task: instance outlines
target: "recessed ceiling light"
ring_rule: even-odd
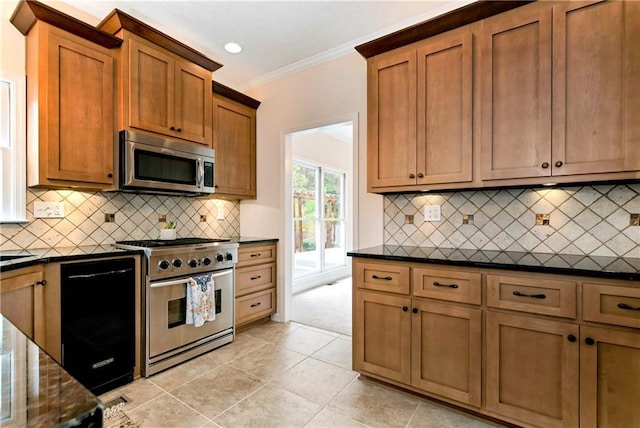
[[[226,51],[230,52],[231,53],[239,53],[242,51],[242,47],[238,44],[233,42],[228,42],[230,43],[226,43],[224,47]]]

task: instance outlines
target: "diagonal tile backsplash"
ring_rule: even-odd
[[[166,215],[167,221],[177,221],[177,237],[227,237],[240,235],[240,218],[239,203],[235,201],[126,193],[83,192],[63,190],[58,191],[27,189],[27,213],[29,222],[24,224],[0,224],[0,250],[22,250],[42,248],[71,247],[90,245],[107,245],[119,240],[132,239],[158,239],[160,226],[159,219],[160,215]],[[33,201],[56,202],[64,202],[65,218],[33,218]],[[109,223],[105,222],[105,214],[115,214],[115,222]],[[206,216],[206,221],[200,222],[200,215]],[[224,219],[218,220],[218,213],[223,215]]]
[[[640,213],[640,184],[619,184],[556,188],[526,189],[476,190],[455,192],[406,194],[385,196],[384,205],[384,243],[388,245],[410,245],[432,247],[517,251],[603,256],[619,256],[640,258],[640,226],[630,226],[630,213]],[[424,205],[441,205],[442,220],[438,222],[424,222]],[[536,214],[549,214],[549,226],[536,225]],[[473,224],[463,224],[463,215],[473,215]],[[414,224],[405,224],[405,215],[414,215]]]

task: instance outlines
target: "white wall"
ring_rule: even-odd
[[[285,133],[357,118],[356,139],[354,143],[358,151],[354,164],[354,174],[357,174],[358,187],[355,192],[354,211],[354,235],[353,248],[359,248],[383,244],[383,197],[366,193],[366,60],[354,51],[354,53],[251,90],[247,93],[262,102],[257,115],[257,182],[258,200],[241,202],[241,233],[247,236],[273,236],[284,240],[286,215],[284,197],[285,165]],[[278,317],[282,318],[285,291],[291,289],[291,273],[285,271],[282,261],[278,266],[278,306],[279,310]],[[286,260],[283,240],[279,245],[279,260]]]

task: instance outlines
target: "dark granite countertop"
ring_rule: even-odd
[[[423,263],[503,269],[595,277],[640,281],[640,258],[603,257],[595,256],[518,252],[502,251],[493,251],[406,246],[385,245],[350,251],[347,255],[353,257]]]
[[[111,245],[102,245],[98,246],[65,247],[52,249],[37,249],[21,251],[2,251],[2,256],[26,254],[30,256],[4,261],[0,261],[0,272],[4,272],[43,263],[86,259],[109,256],[119,256],[126,255],[143,254],[143,250],[125,250],[116,248]]]
[[[55,427],[102,426],[103,416],[103,405],[98,398],[72,377],[58,364],[10,322],[0,315],[0,324],[2,332],[2,341],[0,347],[0,355],[2,359],[1,369],[2,425],[33,427]],[[11,404],[5,407],[6,402]]]
[[[277,242],[280,240],[277,238],[272,238],[250,237],[245,237],[242,236],[238,237],[231,237],[231,242],[236,242],[241,245],[246,244],[256,244],[263,243],[265,244]]]

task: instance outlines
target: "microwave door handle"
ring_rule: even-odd
[[[197,183],[196,183],[199,190],[203,189],[204,169],[203,159],[199,158],[197,160],[197,175],[196,179]]]
[[[163,282],[153,283],[150,284],[150,288],[157,288],[171,286],[176,285],[185,284],[189,282],[189,278],[182,278],[184,279],[180,279]]]

